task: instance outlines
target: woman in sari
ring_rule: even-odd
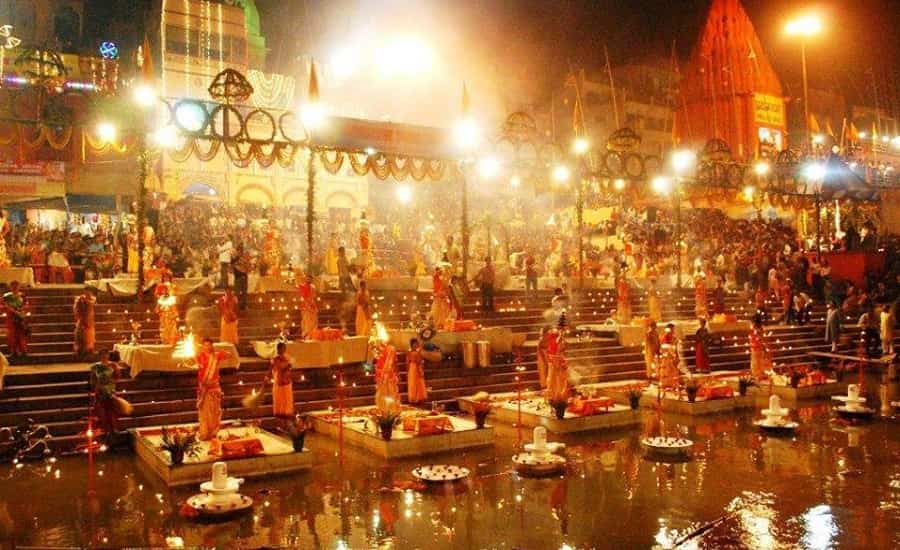
[[[196,359],[199,368],[198,373],[198,398],[197,402],[199,426],[198,436],[201,441],[208,441],[216,437],[222,417],[222,399],[223,395],[220,385],[220,371],[219,366],[221,361],[229,356],[226,352],[214,350],[212,339],[204,338],[202,348]]]
[[[355,318],[355,327],[357,336],[369,336],[371,331],[373,318],[370,297],[365,281],[359,281],[359,288],[357,292],[357,296]]]
[[[410,340],[409,346],[410,350],[407,354],[408,376],[407,380],[408,392],[408,400],[410,404],[417,404],[425,402],[427,398],[427,392],[424,375],[423,360],[420,343],[416,338]]]
[[[276,356],[272,358],[271,362],[272,394],[273,414],[276,418],[287,419],[292,418],[294,414],[294,408],[293,391],[290,359],[285,355],[286,345],[284,342],[278,342],[276,350]]]

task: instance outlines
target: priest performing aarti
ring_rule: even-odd
[[[427,399],[427,390],[425,382],[424,369],[424,361],[421,349],[421,345],[418,339],[412,338],[409,344],[410,351],[406,355],[408,370],[407,376],[408,398],[409,404],[415,404],[424,403]]]
[[[651,320],[648,324],[645,336],[644,347],[644,352],[646,375],[649,380],[655,377],[657,368],[659,363],[660,349],[661,344],[656,322]]]
[[[318,316],[319,310],[317,289],[313,283],[313,276],[307,275],[304,281],[298,286],[300,300],[301,322],[301,335],[302,339],[311,339],[313,334],[318,329]]]
[[[567,360],[565,355],[566,347],[566,337],[567,321],[564,313],[560,318],[556,329],[552,331],[553,337],[548,340],[547,354],[549,359],[549,366],[547,378],[547,395],[550,402],[560,402],[566,400],[569,394],[568,369]]]
[[[83,291],[75,300],[73,306],[73,310],[75,321],[75,332],[74,351],[77,356],[80,356],[93,353],[95,346],[95,309],[96,299],[93,288],[89,287],[85,287]]]
[[[401,408],[399,388],[399,378],[396,369],[396,349],[388,344],[379,344],[378,355],[375,366],[375,402],[376,408],[385,413],[399,413]]]
[[[271,360],[272,400],[273,414],[276,418],[285,419],[290,419],[294,416],[293,382],[291,371],[292,366],[289,358],[285,354],[287,347],[286,343],[282,342],[278,342],[276,349],[276,355]]]
[[[431,314],[434,325],[438,328],[444,327],[450,315],[451,308],[448,283],[445,277],[445,273],[441,267],[435,267],[432,279],[432,299]]]
[[[178,328],[179,314],[177,304],[177,298],[172,293],[172,287],[171,283],[163,283],[157,286],[160,294],[157,300],[157,305],[156,310],[159,320],[160,339],[164,344],[175,345],[178,341],[180,336]]]
[[[706,281],[705,275],[700,268],[698,269],[694,276],[695,302],[695,314],[697,318],[706,318],[708,315],[708,303]]]
[[[369,336],[372,328],[373,316],[371,298],[365,281],[360,281],[356,299],[355,326],[357,336]]]
[[[360,277],[368,277],[374,268],[374,254],[372,248],[372,244],[370,232],[369,223],[366,216],[364,212],[359,223],[359,232],[358,236],[359,254],[357,260],[357,264],[360,270]]]
[[[752,377],[757,380],[761,380],[766,376],[766,372],[771,369],[772,364],[771,353],[768,345],[765,339],[764,330],[762,323],[759,319],[755,319],[749,336],[750,356],[750,369]]]
[[[676,333],[674,325],[670,323],[665,328],[664,334],[661,340],[659,365],[658,370],[659,383],[661,388],[673,388],[678,385],[680,356],[679,355],[679,340]]]
[[[626,325],[631,323],[632,317],[631,292],[629,282],[625,271],[623,270],[618,279],[616,284],[617,296],[617,323]]]
[[[266,274],[269,276],[280,276],[281,272],[282,249],[280,233],[272,220],[270,222],[264,238],[263,247],[263,257],[266,267]]]
[[[214,350],[212,340],[206,337],[202,343],[202,348],[195,359],[199,368],[197,376],[198,382],[198,393],[197,402],[199,426],[198,436],[200,440],[207,441],[215,438],[218,432],[222,416],[222,401],[223,395],[220,384],[220,363],[229,356],[227,352]]]
[[[219,340],[237,345],[238,341],[238,310],[239,306],[237,298],[230,287],[226,287],[223,296],[218,299],[217,305],[220,316],[220,335]]]

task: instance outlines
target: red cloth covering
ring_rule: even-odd
[[[708,400],[733,397],[733,389],[727,384],[709,384],[701,387],[698,393],[698,397],[703,398]]]
[[[474,320],[458,320],[454,322],[453,329],[454,332],[460,332],[473,331],[477,329]]]
[[[438,414],[437,415],[421,416],[406,416],[403,420],[403,430],[407,432],[413,432],[419,435],[429,435],[441,433],[448,431],[453,431],[453,424],[446,415]]]
[[[814,385],[823,384],[827,382],[827,377],[822,371],[815,370],[808,373],[805,380],[805,385]]]
[[[343,332],[341,329],[331,328],[320,328],[312,332],[312,339],[318,341],[335,341],[343,339]]]
[[[573,414],[578,414],[584,416],[588,416],[608,412],[610,407],[614,406],[614,399],[607,397],[600,397],[596,398],[591,398],[587,399],[575,398],[566,409]]]
[[[228,459],[246,458],[260,455],[264,453],[263,445],[258,438],[253,437],[251,438],[246,438],[226,440],[221,443],[221,449],[222,457]]]
[[[738,322],[737,321],[737,315],[735,314],[725,314],[725,322],[732,323]]]

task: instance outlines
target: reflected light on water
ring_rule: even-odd
[[[804,548],[813,549],[825,549],[833,547],[834,537],[839,532],[830,506],[824,504],[813,507],[802,515],[805,531],[802,541]]]

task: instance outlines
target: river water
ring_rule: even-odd
[[[85,457],[62,458],[52,463],[0,467],[0,540],[15,545],[51,547],[100,546],[133,546],[338,548],[505,548],[510,549],[655,548],[900,548],[900,420],[882,417],[868,424],[850,425],[835,419],[827,401],[805,402],[792,414],[802,425],[794,437],[766,437],[752,425],[753,412],[696,418],[664,417],[663,428],[696,441],[692,459],[682,463],[661,463],[646,459],[639,446],[640,432],[658,429],[658,418],[648,411],[641,429],[550,438],[568,443],[568,468],[564,476],[543,479],[521,478],[509,469],[520,435],[514,427],[497,426],[495,447],[441,456],[436,459],[388,461],[348,448],[341,468],[334,441],[312,434],[306,443],[315,453],[315,467],[309,472],[246,482],[242,491],[257,501],[253,512],[224,523],[200,523],[179,515],[180,504],[197,488],[168,489],[138,466],[137,458],[129,454],[103,454],[96,459],[94,495],[88,496],[88,463]],[[434,460],[468,466],[474,473],[467,482],[455,486],[421,491],[411,487],[411,468]]]

